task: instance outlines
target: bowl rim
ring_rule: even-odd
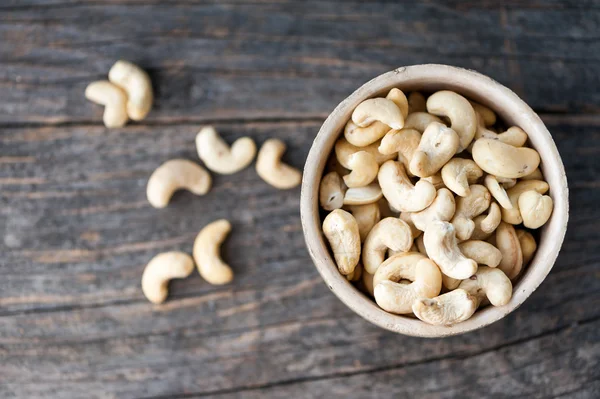
[[[306,245],[315,266],[328,286],[341,301],[359,315],[372,323],[390,331],[418,337],[442,337],[456,335],[481,328],[501,319],[519,307],[537,288],[552,269],[565,237],[569,212],[568,185],[563,163],[551,135],[538,115],[511,90],[492,79],[476,71],[440,64],[424,64],[400,67],[376,77],[361,86],[339,104],[325,120],[314,140],[305,163],[300,201],[301,221]],[[503,119],[511,124],[517,124],[528,133],[531,144],[540,154],[542,161],[540,167],[550,187],[550,194],[554,203],[553,213],[547,224],[542,227],[536,255],[514,286],[512,298],[507,305],[498,307],[489,306],[477,311],[470,319],[452,326],[433,326],[414,318],[388,313],[377,306],[375,302],[357,289],[340,274],[330,254],[322,234],[318,200],[318,187],[326,162],[341,131],[352,111],[361,101],[382,94],[393,87],[399,87],[404,91],[448,88],[490,107]]]

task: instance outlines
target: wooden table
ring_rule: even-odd
[[[0,398],[266,398],[383,397],[444,398],[457,397],[600,398],[600,116],[600,1],[519,0],[395,2],[252,0],[207,1],[113,0],[4,0],[0,6],[0,228]],[[399,336],[375,327],[348,310],[324,285],[305,250],[299,216],[299,189],[278,192],[259,179],[252,167],[232,176],[214,176],[214,189],[203,198],[179,192],[166,210],[152,209],[145,199],[145,184],[152,170],[174,156],[197,160],[193,138],[201,125],[214,124],[228,142],[248,134],[260,144],[269,137],[279,137],[289,145],[285,160],[301,169],[315,133],[334,106],[365,81],[398,66],[429,62],[445,63],[475,69],[512,88],[542,116],[562,153],[571,189],[571,223],[561,255],[549,277],[518,311],[483,330],[451,338],[431,340]],[[235,226],[224,247],[224,256],[236,272],[234,283],[223,287],[210,286],[197,275],[172,283],[170,299],[162,306],[151,306],[141,294],[140,277],[146,262],[157,253],[170,250],[191,251],[194,236],[206,223],[226,216]],[[119,58],[133,60],[148,70],[155,84],[156,104],[147,120],[109,131],[101,123],[102,108],[83,99],[88,82],[105,78],[110,66]]]

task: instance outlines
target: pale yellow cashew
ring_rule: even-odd
[[[151,109],[153,101],[153,94],[151,81],[149,75],[142,69],[136,65],[126,61],[120,60],[115,63],[109,71],[108,77],[110,81],[125,90],[128,97],[126,109],[129,116],[132,120],[139,121],[144,119]]]
[[[494,268],[500,264],[502,257],[501,251],[488,242],[479,240],[468,240],[458,244],[458,247],[462,254],[468,258],[473,260],[478,264],[482,264]]]
[[[351,274],[355,269],[360,260],[361,248],[361,243],[358,224],[351,214],[341,209],[336,209],[326,216],[323,222],[323,232],[329,243],[335,259],[338,268],[341,274],[346,275]]]
[[[477,103],[473,101],[469,101],[477,115],[481,117],[481,120],[484,126],[491,126],[495,124],[497,119],[495,112],[489,108],[481,104]]]
[[[498,203],[492,202],[489,207],[487,215],[480,215],[474,218],[473,220],[475,227],[471,236],[470,239],[479,240],[485,240],[491,236],[494,231],[495,231],[502,220],[501,217],[501,211]]]
[[[475,185],[470,186],[470,194],[465,197],[456,197],[456,211],[454,216],[451,221],[456,230],[456,237],[462,241],[469,239],[474,231],[475,225],[472,219],[482,213],[489,208],[491,201],[491,196],[489,192],[484,186],[475,184]]]
[[[363,205],[352,205],[348,206],[348,211],[352,214],[356,221],[358,225],[359,233],[361,242],[365,240],[367,236],[374,226],[381,220],[381,216],[379,204],[375,203]]]
[[[500,251],[502,255],[502,259],[498,267],[501,270],[508,276],[511,280],[518,276],[522,268],[523,262],[523,257],[520,243],[513,225],[503,222],[498,227],[496,231],[495,241],[495,245]]]
[[[452,291],[431,299],[421,299],[414,302],[412,308],[415,315],[421,320],[429,324],[438,325],[450,326],[468,319],[473,315],[478,306],[478,302],[477,298],[471,295],[466,291],[462,289],[457,289]]]
[[[545,181],[535,180],[523,180],[525,181],[520,181],[513,187],[506,191],[512,205],[512,209],[502,209],[502,221],[512,224],[519,224],[523,222],[523,219],[520,211],[518,202],[521,195],[527,191],[535,191],[540,194],[544,194],[549,190],[549,186]]]
[[[381,141],[378,151],[382,154],[388,155],[389,154],[398,154],[398,161],[402,162],[408,174],[409,171],[410,163],[416,150],[419,146],[422,137],[420,133],[413,129],[402,129],[400,130],[392,130],[387,133]]]
[[[477,128],[477,119],[475,111],[467,99],[460,95],[451,91],[443,90],[435,93],[428,98],[427,103],[427,111],[432,114],[439,116],[445,116],[449,118],[451,122],[451,127],[457,134],[460,140],[459,148],[457,152],[460,152],[467,148],[473,139]]]
[[[404,124],[404,119],[400,108],[391,100],[384,98],[372,98],[364,101],[355,108],[352,114],[352,121],[360,127],[365,127],[376,121],[382,122],[393,129],[401,129]]]
[[[534,190],[524,192],[520,195],[518,201],[519,211],[523,220],[524,226],[531,229],[536,229],[544,225],[549,219],[552,213],[553,207],[553,202],[551,196],[543,195]]]
[[[203,195],[207,193],[211,186],[211,175],[201,166],[188,160],[182,159],[173,159],[164,163],[153,172],[148,181],[146,190],[148,202],[155,208],[163,208],[167,206],[174,192],[180,189],[186,189],[196,195]]]
[[[221,259],[220,252],[220,248],[221,244],[231,230],[231,225],[229,221],[225,219],[220,219],[205,226],[198,234],[194,242],[193,249],[193,256],[200,275],[209,283],[215,285],[220,285],[228,283],[233,279],[233,270]]]
[[[224,141],[212,126],[204,126],[197,135],[195,140],[198,156],[211,171],[221,174],[233,174],[247,167],[252,161],[256,154],[256,146],[253,140],[248,137],[243,137],[236,140],[231,147]]]
[[[415,212],[423,210],[431,204],[434,200],[436,195],[436,191],[433,185],[426,181],[420,180],[414,186],[406,174],[402,164],[394,161],[388,161],[380,167],[378,175],[379,182],[383,195],[394,209],[403,212]]]
[[[491,194],[502,207],[506,209],[513,209],[513,206],[510,200],[506,191],[503,186],[501,186],[496,177],[492,175],[487,175],[484,180],[485,185]]]
[[[521,180],[543,180],[543,176],[541,170],[538,168],[534,170],[534,171],[527,175],[522,177]]]
[[[300,184],[302,179],[302,173],[297,169],[286,164],[281,161],[281,157],[286,149],[286,145],[281,140],[275,139],[267,139],[263,144],[258,154],[256,164],[256,170],[259,176],[267,183],[279,189],[290,189]]]
[[[442,274],[442,285],[448,290],[453,290],[457,288],[462,280],[460,279],[455,279],[444,274]]]
[[[355,123],[350,120],[347,123],[344,130],[344,136],[349,143],[358,147],[365,147],[381,139],[390,129],[390,127],[380,122],[375,122],[365,127],[358,127]]]
[[[475,141],[472,152],[473,159],[481,169],[492,175],[509,178],[519,178],[529,174],[537,168],[540,162],[540,158],[538,152],[530,148],[520,147],[514,147],[496,140],[486,138],[482,138]]]
[[[507,178],[503,177],[495,176],[496,180],[501,184],[503,188],[507,189],[511,188],[515,186],[517,182],[517,179],[513,178]],[[527,179],[521,178],[521,180],[525,180]]]
[[[486,297],[493,306],[502,306],[507,304],[510,300],[512,296],[512,285],[511,281],[502,270],[484,266],[480,266],[476,274],[469,278],[462,281],[457,289],[462,289],[477,299],[478,306]]]
[[[486,138],[496,140],[509,145],[516,147],[522,147],[526,142],[528,138],[527,134],[519,127],[514,126],[501,133],[496,133],[486,128],[483,116],[478,113],[478,126],[475,135],[474,139],[477,140],[481,138]]]
[[[167,252],[159,254],[152,258],[146,266],[142,275],[141,284],[142,290],[147,299],[151,302],[157,304],[164,302],[168,295],[168,285],[171,279],[178,278],[184,278],[190,275],[194,269],[194,261],[188,254],[181,252]]]
[[[328,159],[324,173],[335,172],[340,176],[346,175],[346,174],[350,172],[350,171],[341,165],[334,154],[332,154]]]
[[[422,93],[418,92],[411,92],[408,97],[409,114],[417,112],[426,112],[426,98]]]
[[[423,232],[423,230],[418,229],[415,225],[412,219],[412,215],[415,213],[409,212],[401,212],[399,216],[400,219],[406,222],[409,226],[411,230],[411,233],[414,239],[420,236]]]
[[[454,197],[448,189],[442,188],[437,191],[437,194],[433,202],[425,209],[421,211],[412,213],[411,215],[412,221],[417,229],[421,231],[425,231],[428,224],[434,221],[450,221],[455,213],[455,202]]]
[[[400,314],[412,313],[412,304],[417,300],[423,298],[432,298],[440,294],[441,288],[441,274],[436,264],[418,253],[411,253],[407,254],[399,254],[385,261],[377,270],[374,277],[374,296],[377,304],[383,309],[391,313]],[[411,284],[399,284],[399,280],[410,280]],[[410,260],[404,260],[407,258],[415,258]]]
[[[417,247],[418,252],[422,254],[427,257],[429,257],[426,250],[424,243],[424,237],[422,234],[415,239],[415,243]]]
[[[410,162],[410,171],[415,175],[421,177],[428,177],[433,175],[439,171],[455,154],[459,145],[459,137],[453,129],[447,127],[441,123],[433,122],[427,127],[422,136],[420,143]]]
[[[335,171],[333,171],[326,174],[322,179],[320,183],[319,196],[319,200],[321,207],[325,210],[330,211],[336,209],[342,208],[345,194],[345,188],[341,178]]]
[[[349,188],[346,192],[344,198],[344,205],[364,205],[374,203],[381,199],[383,195],[381,188],[378,183],[372,183],[366,186],[354,188]]]
[[[457,158],[453,158],[441,168],[441,176],[446,187],[461,197],[467,197],[470,193],[470,184],[474,184],[483,174],[483,172],[475,162],[469,159]]]
[[[96,81],[89,84],[86,88],[85,93],[85,97],[89,100],[97,104],[104,105],[105,108],[103,116],[104,125],[108,128],[113,128],[122,127],[128,122],[127,107],[127,95],[124,90],[108,81]]]
[[[408,100],[405,94],[401,90],[396,88],[392,88],[387,95],[386,99],[393,101],[400,110],[404,120],[405,120],[409,112],[409,105]]]
[[[373,281],[374,275],[367,272],[363,266],[362,277],[362,284],[365,291],[372,297],[374,296],[374,290]]]
[[[441,173],[439,173],[428,177],[422,178],[419,180],[423,180],[428,182],[432,184],[436,190],[438,190],[442,188],[446,188]]]
[[[390,217],[398,217],[400,213],[395,210],[392,210],[388,202],[385,198],[382,197],[382,198],[377,201],[378,206],[379,205],[381,216],[381,218]]]
[[[518,229],[516,232],[520,245],[522,251],[523,259],[523,265],[525,266],[529,264],[533,257],[537,248],[537,244],[532,234],[524,230]]]
[[[378,151],[379,141],[364,147],[357,147],[351,144],[344,138],[340,138],[336,143],[334,149],[338,161],[345,169],[350,169],[349,160],[352,155],[360,151],[365,151],[374,156],[378,164],[380,165],[388,160],[396,158],[396,154],[383,154]]]
[[[411,112],[406,119],[404,129],[412,129],[416,130],[420,133],[423,133],[426,129],[428,125],[434,122],[443,123],[442,119],[434,115],[430,114],[426,112]]]
[[[448,222],[438,221],[433,221],[427,225],[424,235],[424,244],[428,255],[440,268],[443,274],[456,279],[464,279],[473,275],[477,269],[477,263],[471,259],[469,259],[462,254],[459,249],[457,243],[454,226]]]
[[[347,275],[346,276],[347,280],[353,282],[355,282],[361,280],[363,271],[362,265],[359,263],[356,267],[353,272]]]
[[[376,179],[379,168],[379,166],[374,156],[365,151],[360,151],[350,156],[348,161],[348,165],[351,170],[350,174],[343,176],[344,183],[350,188],[366,186]]]
[[[410,228],[404,221],[396,218],[384,218],[373,227],[364,242],[362,254],[362,262],[365,269],[368,273],[374,274],[379,266],[384,260],[385,255],[388,248],[393,250],[406,252],[411,248],[413,240]]]

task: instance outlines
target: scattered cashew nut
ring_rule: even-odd
[[[126,92],[128,97],[126,109],[129,116],[132,120],[139,121],[144,119],[151,109],[153,101],[153,94],[151,81],[149,75],[142,69],[136,65],[127,61],[119,60],[113,65],[109,71],[108,77],[110,81],[120,87]]]
[[[428,224],[434,221],[450,221],[455,213],[455,202],[454,197],[448,189],[442,188],[437,191],[437,194],[433,202],[425,209],[421,211],[412,213],[411,217],[415,227],[421,231],[425,231]]]
[[[362,258],[364,268],[369,273],[374,274],[383,261],[388,248],[393,250],[406,252],[411,248],[413,240],[410,228],[406,222],[396,218],[384,218],[375,225],[369,233],[363,245]]]
[[[323,232],[329,243],[333,253],[336,263],[341,274],[346,275],[351,274],[355,269],[360,259],[361,249],[361,243],[358,224],[353,216],[349,213],[340,209],[336,209],[327,215],[323,222]]]
[[[220,285],[228,283],[233,279],[233,272],[229,265],[223,262],[220,255],[220,248],[221,244],[231,230],[231,225],[229,221],[225,219],[220,219],[205,226],[198,234],[194,242],[193,249],[193,256],[200,274],[208,283],[215,285]]]
[[[470,193],[469,185],[475,183],[483,174],[483,172],[475,162],[469,159],[457,158],[453,158],[441,168],[441,176],[446,187],[458,195],[462,197],[468,196]]]
[[[427,111],[432,114],[440,116],[445,116],[449,118],[451,122],[451,127],[458,135],[460,142],[457,152],[460,152],[467,148],[473,139],[477,128],[477,119],[475,111],[467,99],[457,93],[447,90],[443,90],[435,93],[428,98],[427,103]]]
[[[231,147],[224,141],[212,126],[205,126],[200,130],[195,139],[198,156],[211,171],[221,174],[233,174],[247,167],[252,161],[256,153],[256,146],[253,140],[248,137],[243,137],[236,140]]]
[[[364,101],[355,108],[352,114],[352,121],[360,127],[365,127],[376,121],[382,122],[393,129],[401,129],[404,124],[404,118],[400,109],[392,100],[384,98],[372,98]]]
[[[127,107],[127,95],[124,90],[108,81],[96,81],[89,84],[85,90],[85,97],[89,100],[97,104],[104,105],[105,108],[103,116],[104,125],[108,128],[115,128],[122,127],[128,122]]]
[[[524,226],[531,229],[536,229],[544,225],[549,219],[552,213],[553,207],[553,201],[551,197],[547,195],[543,195],[534,190],[524,192],[520,195],[518,201],[519,211],[523,220]]]
[[[302,177],[302,173],[298,170],[282,162],[281,157],[286,149],[286,145],[281,140],[275,139],[267,139],[263,144],[258,154],[256,164],[256,170],[259,176],[267,183],[279,189],[290,189],[300,184]]]
[[[152,258],[146,266],[142,275],[141,284],[143,293],[150,302],[157,304],[164,302],[168,295],[168,285],[170,280],[176,278],[184,278],[190,275],[194,269],[194,260],[186,253],[173,251],[169,252],[161,253]]]
[[[420,180],[414,186],[406,174],[402,164],[394,161],[387,161],[380,167],[378,175],[379,182],[383,194],[393,208],[402,212],[415,212],[423,210],[431,204],[434,200],[436,195],[436,191],[433,185],[426,181]]]
[[[333,171],[326,174],[322,179],[320,183],[319,196],[319,201],[322,208],[328,211],[333,211],[331,210],[342,208],[344,199],[345,188],[341,178],[335,171]]]
[[[427,177],[436,173],[453,157],[457,150],[459,145],[459,137],[453,129],[447,127],[441,123],[433,122],[426,129],[423,134],[419,145],[410,162],[410,171],[415,175],[421,177]]]
[[[497,176],[511,178],[519,178],[529,174],[537,168],[540,162],[540,157],[537,151],[533,149],[524,147],[514,147],[496,140],[485,138],[481,138],[475,141],[472,151],[473,159],[481,169],[490,174]]]
[[[475,185],[470,186],[470,194],[465,197],[460,197],[456,198],[456,211],[454,216],[451,221],[456,230],[456,237],[462,241],[469,239],[474,231],[475,226],[472,219],[482,213],[489,208],[491,201],[491,196],[489,192],[484,186],[475,184]]]
[[[211,176],[203,167],[191,161],[183,159],[173,159],[164,163],[153,172],[148,181],[147,186],[147,198],[151,205],[156,208],[163,208],[167,206],[174,192],[180,189],[186,189],[197,195],[203,195],[207,193],[211,186]]]
[[[371,183],[377,176],[379,166],[374,156],[365,151],[360,151],[351,155],[348,161],[348,165],[351,170],[350,174],[343,176],[343,179],[347,187],[352,188],[365,186]]]
[[[473,260],[466,257],[460,252],[457,243],[454,226],[448,222],[438,221],[433,221],[427,225],[424,235],[424,242],[427,253],[432,260],[439,266],[443,274],[456,279],[464,279],[473,275],[477,269],[477,263]]]
[[[438,325],[450,326],[468,319],[473,315],[478,306],[478,299],[463,289],[457,289],[452,291],[431,299],[421,299],[414,302],[412,308],[415,315],[421,320],[429,324]]]

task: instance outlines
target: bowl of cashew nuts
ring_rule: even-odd
[[[367,320],[385,329],[412,336],[443,337],[475,330],[500,320],[520,306],[544,280],[556,260],[566,232],[568,217],[568,187],[563,163],[551,135],[538,115],[510,89],[477,72],[444,65],[429,64],[402,67],[379,76],[366,83],[338,105],[325,121],[313,143],[305,165],[301,197],[301,217],[307,247],[315,265],[327,285],[348,307]]]

